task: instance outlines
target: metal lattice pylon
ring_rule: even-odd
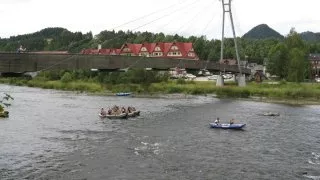
[[[234,41],[236,53],[237,62],[238,64],[240,78],[242,75],[242,71],[240,65],[240,57],[239,55],[237,43],[235,31],[233,20],[231,8],[231,1],[233,0],[221,0],[223,9],[223,15],[222,32],[221,49],[221,61],[223,60],[224,48],[224,40],[225,36],[224,32],[225,26],[225,14],[229,12],[230,18],[232,29]]]

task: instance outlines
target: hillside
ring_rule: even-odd
[[[77,49],[74,51],[78,51],[82,48],[87,47],[87,43],[92,40],[93,36],[91,32],[84,34],[80,32],[71,32],[66,29],[58,27],[52,28],[46,28],[34,33],[27,34],[15,36],[12,36],[9,38],[0,39],[0,51],[5,51],[10,52],[15,51],[21,45],[27,48],[27,51],[61,50],[65,50],[72,51],[73,49]],[[79,47],[83,45],[83,47]]]
[[[300,33],[301,38],[306,41],[312,41],[310,42],[320,41],[320,33],[316,33],[308,31],[306,32]]]
[[[243,38],[250,39],[283,39],[284,37],[279,33],[268,26],[269,25],[263,24],[261,24],[253,28],[245,34],[241,37]]]

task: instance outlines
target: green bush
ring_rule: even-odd
[[[72,76],[70,72],[65,72],[62,77],[61,80],[63,83],[67,83],[72,81]]]
[[[176,83],[179,84],[186,84],[186,83],[185,79],[181,78],[177,79]]]

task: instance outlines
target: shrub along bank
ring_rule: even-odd
[[[270,99],[307,100],[320,101],[320,85],[315,83],[298,83],[280,82],[277,84],[268,84],[266,83],[258,84],[254,82],[248,83],[246,87],[238,87],[236,83],[228,83],[223,87],[216,87],[214,82],[210,81],[205,82],[187,81],[183,79],[173,80],[169,80],[169,75],[166,73],[141,70],[130,70],[126,72],[99,72],[81,71],[61,71],[57,72],[53,71],[43,72],[33,79],[13,78],[1,78],[0,81],[2,83],[33,87],[38,87],[48,89],[54,89],[95,93],[101,93],[132,92],[138,94],[167,94],[178,93],[198,95],[215,94],[219,97],[244,98],[254,97],[265,97]]]

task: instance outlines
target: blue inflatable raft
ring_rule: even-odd
[[[224,124],[210,123],[211,128],[215,128],[226,129],[241,129],[247,125],[245,124]]]
[[[121,92],[120,93],[116,93],[116,96],[127,96],[131,95],[131,93],[127,93]]]

